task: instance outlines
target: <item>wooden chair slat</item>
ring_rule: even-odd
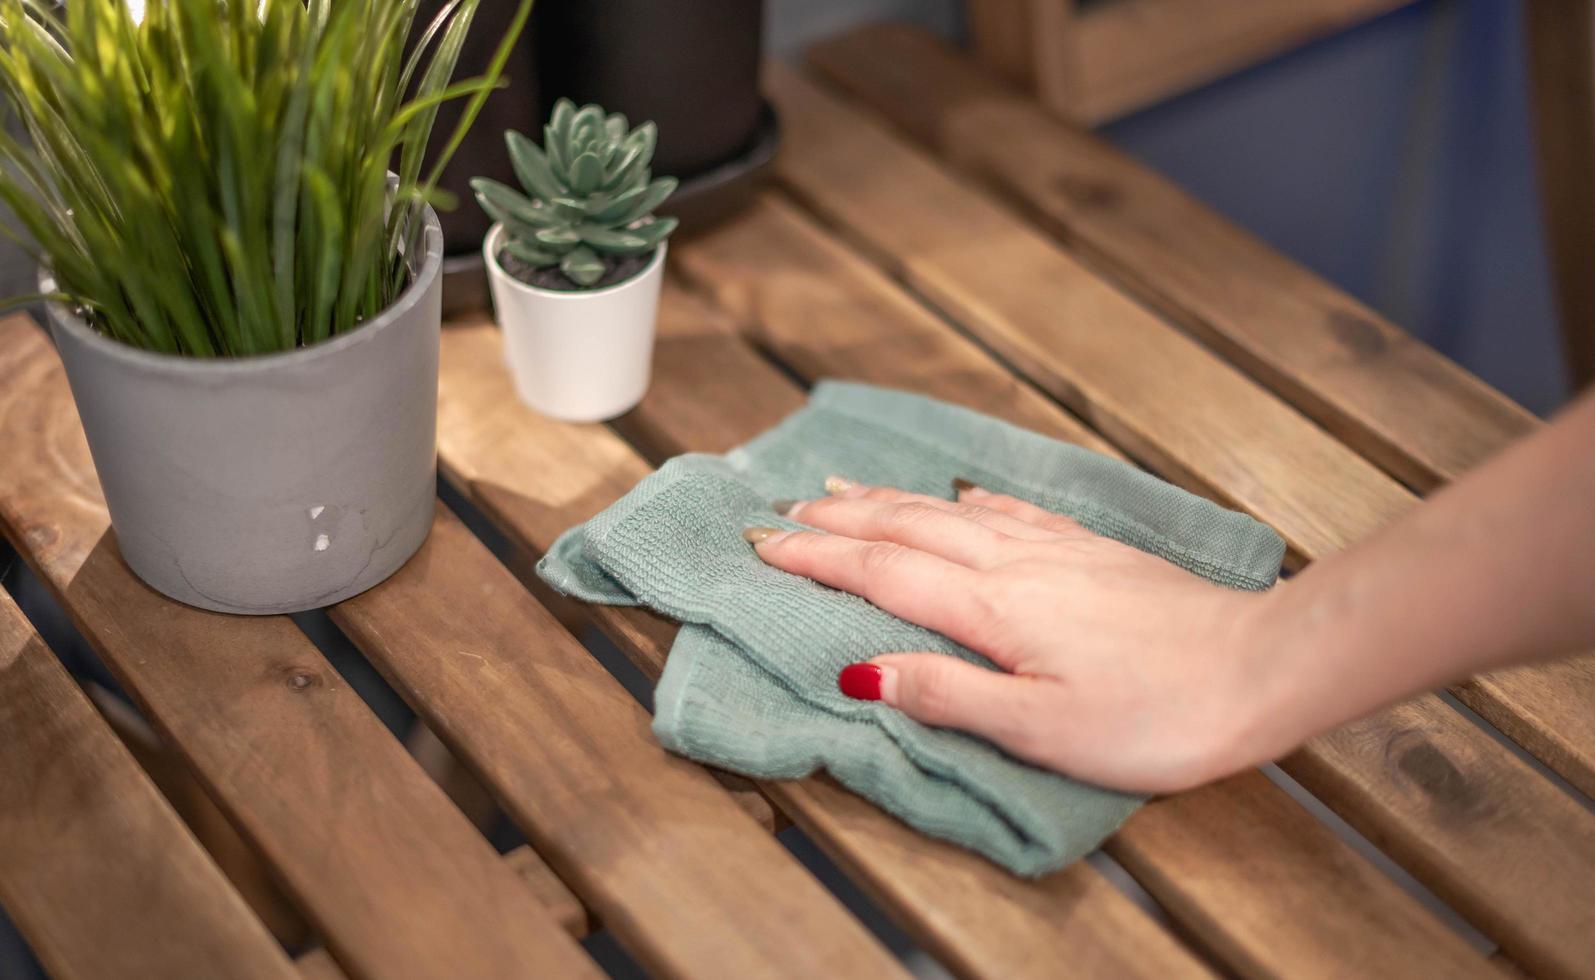
[[[777,166],[782,181],[915,291],[1004,356],[1039,386],[1086,416],[1116,443],[1166,477],[1253,514],[1279,529],[1300,559],[1328,554],[1410,509],[1415,500],[1403,488],[1218,358],[1100,279],[978,191],[965,186],[865,116],[788,70],[776,66],[767,76],[788,136]],[[1431,695],[1407,704],[1406,715],[1421,717],[1419,752],[1448,763],[1455,778],[1427,786],[1426,808],[1409,807],[1413,788],[1390,758],[1338,753],[1331,739],[1311,742],[1304,753],[1350,767],[1345,781],[1323,781],[1309,787],[1370,836],[1389,844],[1397,856],[1476,922],[1494,922],[1498,941],[1528,967],[1550,973],[1595,960],[1595,933],[1588,929],[1587,910],[1595,899],[1595,817]],[[1491,823],[1442,816],[1451,794],[1491,787]],[[1348,730],[1394,750],[1413,727],[1386,711]],[[1517,827],[1503,847],[1500,821]]]
[[[1470,373],[1192,197],[1189,193],[1090,132],[1064,122],[935,38],[909,27],[879,24],[812,47],[809,61],[817,70],[946,161],[1014,202],[1017,210],[1070,247],[1083,260],[1234,362],[1380,466],[1422,491],[1454,478],[1536,426],[1534,417]]]
[[[0,593],[0,763],[0,901],[51,975],[64,980],[129,976],[225,976],[285,980],[293,975],[290,961],[34,630],[7,594]]]
[[[1014,201],[1021,212],[1068,246],[1073,253],[1209,345],[1376,464],[1422,491],[1454,478],[1539,425],[1533,416],[1447,358],[1220,216],[1177,187],[1090,133],[1062,123],[929,35],[900,25],[866,28],[811,49],[816,68],[950,163]],[[1595,656],[1567,667],[1505,672],[1458,686],[1457,695],[1587,794],[1595,795]]]
[[[1203,967],[1094,870],[1082,864],[1036,883],[1017,879],[967,851],[924,837],[823,778],[763,784],[764,790],[940,960],[963,977],[1053,976],[1061,962],[1094,965],[1098,971],[1128,976],[1205,975]],[[446,475],[520,547],[541,554],[559,533],[616,499],[650,471],[645,461],[619,438],[600,426],[564,424],[539,416],[516,401],[504,368],[498,332],[486,324],[447,329],[443,336],[439,436],[440,463]],[[591,607],[592,618],[648,676],[657,676],[676,631],[673,623],[636,608]],[[753,429],[768,425],[801,402],[801,396],[789,385],[756,395],[733,407]],[[698,350],[689,337],[660,342],[659,374]],[[676,318],[707,315],[701,308],[683,311],[673,291],[662,312],[668,335],[677,339]],[[769,369],[749,350],[729,361],[715,354],[712,362],[731,372]],[[698,448],[729,448],[707,439]]]
[[[234,617],[183,606],[161,597],[137,580],[120,560],[61,364],[45,335],[22,316],[0,321],[0,441],[9,453],[0,475],[0,524],[164,738],[181,751],[221,807],[267,859],[350,973],[375,976],[597,976],[597,969],[520,881],[287,617]]]
[[[1487,975],[1487,964],[1460,939],[1258,773],[1253,772],[1156,804],[1132,818],[1107,847],[1187,930],[1235,971],[1247,976],[1408,976],[1440,967],[1448,975]],[[959,335],[785,201],[769,195],[734,222],[679,245],[672,253],[679,272],[723,303],[756,343],[807,379],[834,376],[934,394],[1042,432],[1118,456],[1054,402],[1022,383],[968,339]],[[640,413],[654,401],[675,401],[675,388],[715,404],[732,405],[743,388],[780,383],[772,368],[759,375],[661,370]],[[682,426],[677,448],[690,448],[698,429]],[[668,318],[660,342],[662,353],[675,343]],[[724,412],[721,427],[742,427],[734,413]]]
[[[545,861],[578,893],[642,965],[661,976],[766,975],[787,971],[826,976],[878,976],[895,972],[897,961],[700,766],[665,752],[649,733],[649,714],[441,503],[431,534],[415,557],[381,585],[329,609],[331,617],[415,708],[441,740],[490,787]]]

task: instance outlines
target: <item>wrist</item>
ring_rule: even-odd
[[[1327,660],[1321,652],[1309,651],[1304,634],[1314,632],[1306,626],[1307,608],[1299,582],[1283,581],[1265,592],[1241,595],[1230,614],[1229,658],[1234,668],[1228,700],[1231,709],[1220,751],[1229,772],[1278,759],[1321,730],[1321,712],[1331,695],[1320,669]]]

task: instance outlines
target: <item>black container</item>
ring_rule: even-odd
[[[580,104],[596,102],[610,112],[622,112],[634,123],[652,119],[659,131],[654,173],[679,177],[683,185],[660,211],[680,217],[685,228],[710,222],[742,202],[773,159],[777,133],[775,117],[758,92],[763,15],[761,0],[539,0],[534,16],[538,87],[545,119],[557,98],[568,97]]]
[[[750,142],[762,109],[758,83],[763,7],[759,0],[540,0],[535,11],[538,76],[545,118],[557,98],[568,97],[581,104],[595,101],[609,111],[624,112],[632,121],[654,120],[661,134],[655,157],[655,171],[679,177],[704,172],[739,154]]]

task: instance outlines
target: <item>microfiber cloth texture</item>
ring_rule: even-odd
[[[898,619],[861,599],[764,565],[740,534],[747,526],[801,527],[771,511],[770,501],[821,496],[827,474],[947,498],[954,477],[1023,499],[1229,587],[1266,590],[1276,580],[1285,544],[1272,530],[1111,458],[951,405],[911,394],[850,383],[818,384],[808,404],[753,441],[722,456],[691,453],[671,460],[598,516],[562,535],[538,566],[541,577],[561,593],[596,603],[644,605],[683,623],[655,693],[654,733],[667,750],[763,780],[797,778],[822,770],[915,828],[967,847],[1020,875],[1036,876],[1063,866],[1095,849],[1144,799],[1084,784],[1021,762],[990,743],[962,732],[922,725],[878,702],[855,701],[838,692],[839,669],[883,652],[931,650],[991,667],[989,661],[933,632]]]

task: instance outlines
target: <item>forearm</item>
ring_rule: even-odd
[[[1259,605],[1257,633],[1276,648],[1268,651],[1267,697],[1275,711],[1312,735],[1398,699],[1497,667],[1595,649],[1595,395],[1586,395],[1550,424],[1438,494],[1386,530],[1343,553],[1315,563]]]

